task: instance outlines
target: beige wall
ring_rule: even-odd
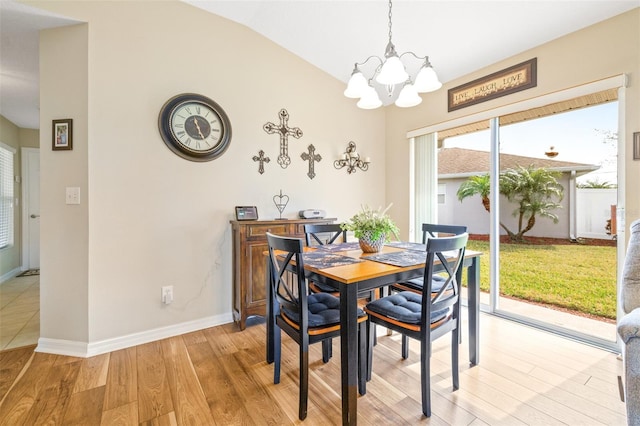
[[[42,201],[53,219],[42,223],[43,243],[42,308],[42,338],[94,343],[194,321],[211,322],[231,320],[231,240],[229,220],[233,219],[235,205],[256,205],[261,219],[275,218],[278,214],[271,198],[281,190],[291,198],[283,216],[294,217],[301,208],[321,208],[340,220],[348,219],[364,202],[377,207],[385,203],[384,111],[362,111],[342,95],[343,84],[247,28],[179,2],[129,2],[35,2],[30,4],[89,23],[43,32],[41,39],[41,128],[47,129],[52,118],[74,118],[74,149],[70,152],[50,152],[42,156],[43,182],[47,182]],[[207,95],[224,107],[234,129],[231,145],[221,158],[205,163],[190,162],[176,156],[162,143],[157,126],[158,113],[166,100],[183,91]],[[279,109],[286,108],[290,115],[289,125],[303,129],[303,138],[288,141],[292,165],[283,170],[277,164],[279,136],[266,134],[261,127],[267,122],[277,122]],[[351,139],[357,143],[359,152],[373,160],[370,170],[349,175],[331,165]],[[316,178],[307,178],[307,164],[299,158],[311,143],[323,160],[315,165]],[[77,207],[64,205],[64,186],[81,186],[83,203]],[[174,285],[174,302],[168,307],[160,303],[160,288],[166,285]],[[261,148],[271,160],[262,176],[252,158]],[[62,53],[64,61],[53,60]]]
[[[631,132],[640,128],[637,84],[639,40],[627,36],[638,28],[638,10],[544,45],[450,83],[416,108],[363,111],[342,95],[343,84],[247,28],[179,2],[29,2],[29,4],[88,23],[41,33],[41,129],[49,129],[53,118],[74,118],[74,151],[68,152],[42,150],[42,183],[42,338],[94,344],[182,324],[227,321],[231,319],[231,239],[229,223],[236,205],[256,205],[263,220],[278,215],[271,198],[281,189],[291,197],[284,216],[292,217],[302,208],[324,208],[329,215],[345,221],[364,202],[376,207],[390,202],[403,234],[408,231],[408,157],[407,131],[472,113],[622,73],[631,74],[626,113],[627,180],[638,179],[638,164],[629,160]],[[221,158],[208,163],[193,163],[177,157],[164,146],[157,129],[158,112],[166,99],[183,92],[201,93],[216,100],[228,113],[234,130],[231,145]],[[446,114],[446,89],[532,57],[538,57],[538,87],[450,114]],[[292,164],[285,170],[276,165],[278,136],[266,134],[261,127],[268,121],[277,122],[277,112],[285,107],[291,116],[289,125],[300,127],[305,135],[288,143]],[[334,169],[332,162],[352,139],[362,154],[374,160],[369,172],[350,175]],[[298,158],[310,143],[324,159],[316,165],[316,179],[307,178],[307,164]],[[81,206],[64,205],[65,186],[81,187]],[[262,148],[271,159],[263,176],[251,158]],[[627,190],[627,217],[639,216],[640,199]],[[165,307],[160,302],[160,287],[174,285],[174,304]],[[48,147],[49,131],[42,131],[40,143]]]
[[[386,188],[387,200],[397,206],[393,213],[401,229],[406,231],[409,226],[409,144],[406,139],[408,131],[441,123],[574,87],[624,73],[629,76],[625,102],[625,126],[620,133],[620,141],[624,146],[624,165],[619,168],[624,171],[627,183],[625,192],[627,229],[633,219],[640,217],[640,200],[636,183],[640,178],[640,161],[632,161],[632,133],[640,130],[640,27],[640,7],[631,11],[535,48],[450,82],[438,91],[423,97],[424,101],[420,106],[406,110],[391,106],[386,110],[387,138],[387,184]],[[448,113],[446,90],[535,57],[538,57],[537,87]]]
[[[31,129],[19,128],[18,131],[20,142],[21,147],[26,148],[39,148],[40,146],[39,136],[40,132],[38,129]]]
[[[89,189],[88,168],[87,162],[89,149],[88,134],[88,26],[84,24],[42,31],[40,41],[40,144],[43,148],[40,152],[41,261],[41,308],[40,313],[41,337],[87,343],[89,326],[88,300],[89,288],[89,207],[92,196]],[[56,151],[51,150],[51,120],[73,118],[73,131],[72,150]],[[80,187],[81,205],[65,205],[65,187]]]

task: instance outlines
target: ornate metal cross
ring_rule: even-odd
[[[268,163],[270,162],[270,158],[264,156],[264,152],[263,150],[259,150],[258,156],[253,156],[253,161],[255,162],[259,162],[259,168],[258,170],[260,174],[264,174],[264,163]]]
[[[315,148],[313,144],[308,145],[308,153],[302,153],[301,156],[302,159],[309,162],[308,168],[309,170],[307,174],[311,180],[315,177],[314,167],[315,161],[319,162],[322,158],[320,154],[315,154]]]
[[[286,168],[291,162],[288,152],[288,136],[290,135],[298,139],[304,134],[299,127],[292,128],[288,127],[288,123],[289,115],[286,109],[281,109],[279,113],[280,120],[280,124],[279,126],[273,123],[269,122],[264,125],[263,128],[268,134],[278,133],[280,136],[280,153],[277,160],[278,164],[283,168]]]

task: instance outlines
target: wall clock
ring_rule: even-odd
[[[160,134],[164,142],[174,153],[187,160],[199,162],[210,161],[222,155],[229,145],[231,138],[231,127],[229,119],[223,109],[215,102],[207,97],[191,93],[185,93],[173,97],[164,104],[160,112],[158,122]]]

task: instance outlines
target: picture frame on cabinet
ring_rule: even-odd
[[[236,216],[236,220],[240,221],[247,220],[258,220],[258,214],[256,206],[236,206],[235,208]]]

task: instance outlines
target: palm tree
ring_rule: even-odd
[[[481,198],[481,201],[486,211],[490,213],[490,201],[489,197],[490,191],[490,177],[489,173],[484,175],[472,176],[466,181],[462,183],[457,192],[458,198],[461,202],[464,198],[478,194]],[[500,221],[500,226],[510,235],[513,233]]]
[[[490,190],[490,178],[489,174],[484,174],[486,175],[472,176],[466,181],[462,183],[457,192],[458,198],[461,202],[464,198],[478,194],[481,196],[481,201],[486,211],[490,213],[490,202],[489,198]]]
[[[558,202],[563,199],[563,187],[558,181],[560,173],[543,168],[525,167],[519,166],[515,169],[509,169],[501,173],[499,185],[501,194],[505,196],[509,202],[519,205],[512,214],[518,218],[518,231],[514,232],[509,229],[500,221],[500,225],[508,235],[511,241],[520,242],[524,240],[523,236],[535,226],[537,216],[551,219],[554,223],[558,223],[558,216],[552,211],[562,207]],[[477,194],[481,196],[483,205],[488,212],[490,211],[489,194],[489,174],[481,176],[473,176],[461,185],[457,193],[459,201]],[[552,199],[557,198],[557,202]]]
[[[576,185],[578,188],[599,189],[608,189],[617,188],[617,185],[609,182],[608,181],[600,182],[597,178],[594,180],[587,180],[587,181],[583,183],[579,183]]]

